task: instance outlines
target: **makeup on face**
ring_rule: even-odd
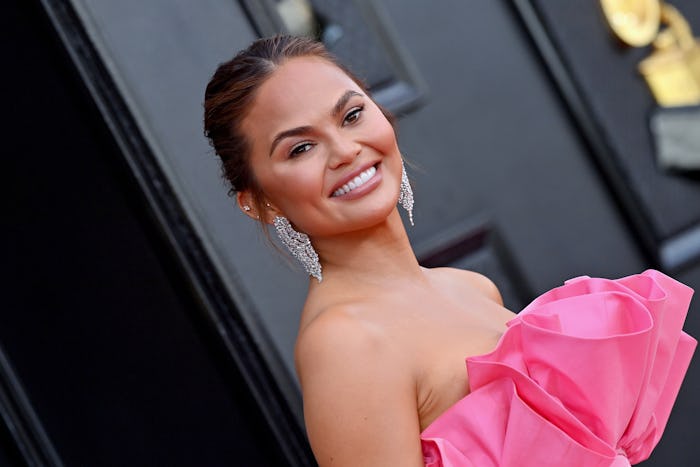
[[[242,127],[251,142],[251,165],[256,178],[265,194],[293,223],[309,233],[328,233],[351,225],[355,228],[376,223],[387,216],[395,206],[400,180],[400,156],[393,127],[373,101],[338,67],[326,61],[305,57],[293,59],[280,66],[261,87]],[[368,196],[372,202],[357,204]]]

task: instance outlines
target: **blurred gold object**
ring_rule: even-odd
[[[668,26],[660,32],[654,41],[654,52],[639,64],[639,70],[646,80],[658,104],[664,107],[686,106],[700,104],[700,41],[694,38],[689,24],[678,10],[669,4],[662,4],[661,9],[661,22]]]
[[[661,0],[600,0],[604,14],[614,33],[626,44],[637,47],[643,47],[653,43],[651,54],[639,63],[638,69],[645,79],[658,105],[650,113],[650,127],[655,147],[657,162],[661,168],[677,171],[696,171],[700,170],[700,92],[700,40],[694,37],[689,23],[677,9]]]
[[[313,37],[316,33],[317,25],[312,6],[309,0],[277,0],[274,4],[276,5],[277,11],[289,34],[301,36],[306,36]]]
[[[659,0],[601,0],[602,9],[611,28],[618,38],[629,45],[638,47],[650,44],[657,34],[659,28],[660,16],[660,7]]]

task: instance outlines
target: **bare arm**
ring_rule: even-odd
[[[297,345],[297,364],[303,391],[305,420],[313,451],[321,467],[332,466],[424,466],[420,445],[420,433],[414,381],[410,369],[382,332],[340,310],[328,310],[305,330]]]

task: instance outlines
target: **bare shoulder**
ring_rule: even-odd
[[[384,328],[366,317],[372,314],[372,304],[353,303],[349,304],[335,304],[320,311],[313,320],[300,330],[295,347],[295,362],[302,387],[307,386],[322,374],[330,378],[337,376],[342,379],[349,368],[358,367],[353,369],[353,376],[356,380],[376,378],[375,372],[385,372],[390,375],[393,368],[401,368],[405,361]]]
[[[306,426],[313,451],[320,465],[422,465],[416,404],[415,382],[412,372],[382,327],[363,317],[362,309],[358,313],[357,305],[336,305],[322,311],[301,332],[298,338],[295,353],[298,374],[301,382]]]
[[[483,295],[500,305],[503,306],[503,301],[499,290],[495,283],[485,275],[473,271],[453,268],[438,268],[435,270],[438,270],[452,281],[462,285],[467,284]]]
[[[353,355],[361,356],[384,351],[381,329],[359,316],[363,310],[363,304],[335,304],[320,311],[314,319],[300,330],[296,343],[295,357],[300,377],[305,369],[322,365]]]

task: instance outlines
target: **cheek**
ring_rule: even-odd
[[[297,205],[306,198],[317,197],[323,191],[323,172],[317,167],[318,163],[315,157],[302,160],[288,161],[281,163],[273,163],[266,170],[260,182],[263,189],[273,202],[281,208]]]
[[[394,129],[390,122],[378,111],[379,113],[368,126],[371,128],[371,140],[374,147],[381,152],[387,154],[398,150],[398,146]]]

